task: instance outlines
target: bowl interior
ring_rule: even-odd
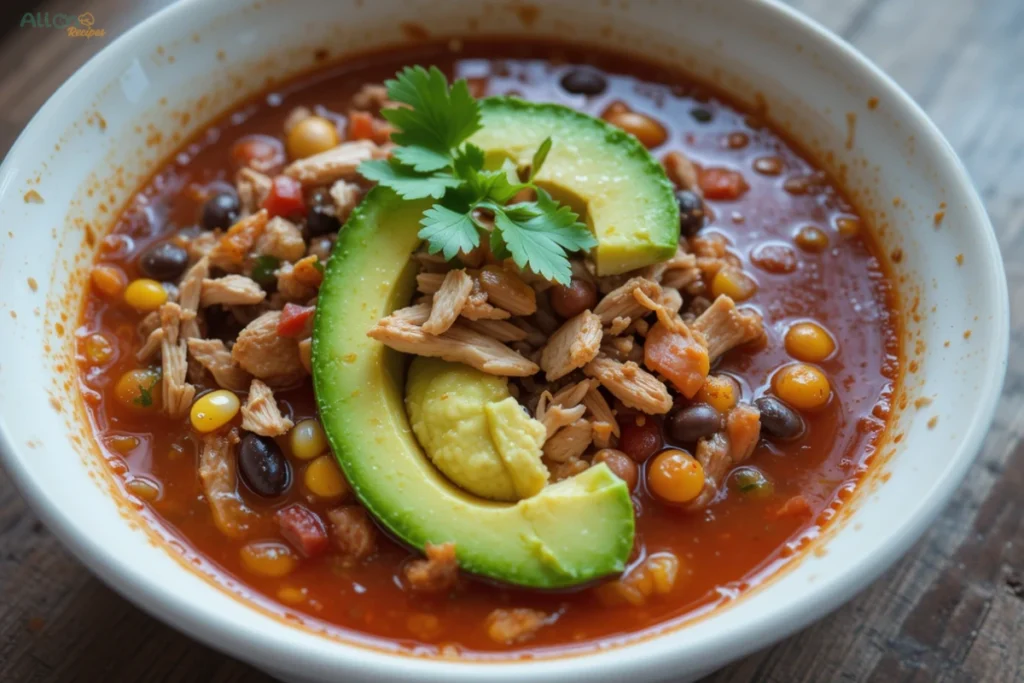
[[[402,0],[303,3],[298,13],[291,3],[230,0],[219,3],[186,2],[173,6],[118,39],[72,78],[34,118],[0,168],[0,216],[7,228],[0,237],[0,338],[7,340],[0,365],[0,433],[5,466],[41,517],[89,566],[118,590],[173,624],[252,663],[305,680],[325,680],[344,670],[355,681],[386,671],[391,679],[513,679],[529,666],[539,675],[556,677],[570,671],[600,680],[621,680],[623,674],[692,677],[795,631],[852,595],[904,551],[934,515],[966,471],[989,423],[1005,367],[1008,316],[1002,264],[984,210],[949,146],[904,94],[845,45],[779,5],[733,0],[697,0],[693,2],[599,3],[549,0],[543,4]],[[864,481],[817,544],[761,588],[691,625],[620,651],[501,667],[397,657],[283,622],[217,585],[187,561],[179,546],[120,495],[92,438],[73,371],[78,307],[98,241],[137,186],[177,147],[232,104],[325,60],[419,38],[472,34],[542,37],[615,46],[684,70],[764,112],[835,176],[871,222],[899,281],[904,376],[891,408],[890,425]]]

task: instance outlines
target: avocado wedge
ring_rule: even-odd
[[[633,544],[634,522],[632,503],[626,485],[602,464],[515,503],[497,503],[467,494],[442,475],[425,456],[411,429],[403,401],[406,359],[365,334],[382,317],[409,302],[413,291],[415,270],[409,255],[419,247],[419,221],[427,204],[401,201],[387,188],[376,188],[370,192],[343,229],[327,267],[318,302],[313,339],[313,375],[320,416],[335,455],[357,496],[382,525],[407,544],[422,549],[426,543],[454,542],[460,567],[468,572],[533,588],[565,588],[623,571]]]
[[[468,141],[484,149],[487,167],[499,168],[505,159],[511,159],[519,169],[530,166],[532,154],[548,136],[555,141],[542,168],[534,180],[557,200],[570,206],[587,222],[598,242],[593,254],[599,276],[619,274],[671,258],[677,249],[680,230],[679,212],[672,185],[662,167],[634,137],[603,121],[560,105],[529,102],[510,97],[492,97],[481,101],[482,126]]]

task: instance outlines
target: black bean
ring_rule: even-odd
[[[570,93],[588,96],[594,96],[599,95],[607,89],[607,79],[598,71],[588,68],[574,68],[563,76],[560,82],[563,89]]]
[[[140,269],[146,276],[159,281],[174,281],[178,279],[188,266],[188,255],[185,249],[169,242],[161,242],[150,247],[141,255],[139,263]]]
[[[705,108],[701,107],[696,107],[690,110],[690,114],[693,119],[700,123],[709,123],[713,118],[712,112]]]
[[[273,439],[248,432],[242,439],[238,451],[239,471],[244,482],[254,493],[266,497],[275,497],[280,495],[288,488],[290,477],[288,464],[280,448]]]
[[[782,440],[794,439],[804,432],[804,424],[800,415],[780,400],[772,396],[763,396],[755,400],[754,404],[760,412],[760,420],[763,433],[771,437]]]
[[[207,230],[226,229],[235,223],[240,215],[240,206],[238,196],[232,191],[221,191],[209,198],[203,206],[201,221],[202,227]]]
[[[702,198],[691,190],[684,189],[676,191],[676,198],[680,213],[680,225],[681,233],[687,237],[691,237],[704,227],[705,217],[705,211]]]
[[[700,438],[709,437],[724,429],[724,418],[715,408],[705,403],[696,403],[673,413],[669,416],[666,425],[669,436],[676,444],[689,444],[697,442]]]
[[[314,205],[308,210],[304,231],[307,240],[316,237],[336,232],[341,228],[340,222],[336,216],[333,207],[327,207]]]

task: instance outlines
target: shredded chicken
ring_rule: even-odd
[[[335,546],[346,559],[358,561],[369,557],[376,549],[376,530],[365,509],[358,505],[346,505],[330,510],[327,514],[331,524],[331,532]]]
[[[214,382],[220,387],[233,391],[244,392],[248,387],[252,379],[249,373],[239,367],[232,357],[231,353],[225,346],[224,342],[218,339],[204,339],[194,338],[187,340],[189,356],[199,362],[204,369],[212,375]]]
[[[596,386],[591,386],[582,399],[585,406],[590,413],[596,431],[599,423],[610,425],[611,433],[617,437],[621,434],[616,417],[614,412],[607,402],[604,396]]]
[[[179,285],[179,298],[178,302],[182,312],[182,322],[180,330],[180,335],[184,340],[201,337],[197,319],[203,284],[209,273],[209,259],[204,256],[191,267],[183,277]]]
[[[241,272],[250,253],[266,228],[270,216],[265,208],[260,210],[241,219],[229,228],[209,253],[209,264],[228,272]]]
[[[267,224],[262,234],[256,242],[254,250],[256,254],[273,257],[285,262],[294,262],[302,258],[306,252],[306,244],[299,228],[295,223],[276,215]]]
[[[746,460],[754,451],[760,436],[760,413],[756,407],[746,404],[740,404],[731,410],[726,419],[726,429],[707,439],[701,439],[698,443],[696,458],[702,465],[705,475],[705,485],[700,495],[685,506],[690,510],[698,510],[704,508],[714,500],[725,478],[732,468]]]
[[[438,593],[448,591],[455,587],[458,579],[458,567],[455,544],[450,542],[435,545],[428,542],[424,547],[426,558],[412,561],[405,567],[404,574],[409,585],[415,592]]]
[[[323,279],[323,272],[316,255],[309,255],[292,264],[284,263],[275,273],[277,279],[278,291],[287,301],[305,301],[315,296]]]
[[[444,333],[455,323],[473,291],[473,280],[464,269],[450,271],[446,274],[440,287],[434,295],[430,316],[422,326],[423,331],[433,335],[438,335]]]
[[[240,275],[231,274],[214,279],[207,278],[203,280],[200,301],[202,307],[214,305],[253,305],[259,303],[265,299],[266,293],[259,284],[247,277]]]
[[[250,525],[255,519],[255,514],[244,502],[237,491],[235,458],[233,454],[233,447],[238,441],[238,431],[232,428],[229,432],[217,431],[206,434],[201,438],[203,443],[198,470],[204,494],[211,509],[214,523],[219,531],[230,538],[241,538],[248,530]]]
[[[217,244],[219,237],[216,232],[209,231],[205,231],[193,237],[187,238],[180,235],[175,238],[174,242],[183,247],[188,254],[190,262],[194,263],[207,256]]]
[[[633,361],[622,363],[606,357],[599,356],[585,367],[584,371],[588,376],[596,378],[610,393],[628,407],[634,408],[648,414],[665,414],[671,409],[672,399],[665,385],[655,377],[642,369]]]
[[[720,295],[705,312],[700,315],[692,325],[692,329],[703,334],[705,338],[710,362],[714,363],[721,355],[736,347],[761,338],[764,334],[763,322],[760,315],[751,310],[741,311],[737,309],[733,300],[725,295]]]
[[[352,104],[354,108],[366,111],[377,112],[382,108],[395,105],[389,100],[386,86],[379,84],[364,84],[356,93],[352,99]]]
[[[421,272],[416,276],[417,284],[417,289],[420,293],[433,295],[438,292],[445,279],[446,273],[438,272]]]
[[[251,214],[257,211],[272,188],[272,181],[270,177],[258,171],[248,167],[244,167],[237,172],[235,181],[236,189],[243,214]]]
[[[270,387],[258,379],[253,379],[245,403],[241,408],[242,419],[242,429],[264,436],[271,437],[280,436],[288,432],[294,425],[292,420],[282,415]]]
[[[623,317],[619,316],[614,318],[611,322],[607,334],[610,336],[617,336],[623,333],[630,325],[632,321],[630,317]]]
[[[508,269],[500,266],[488,266],[479,272],[480,289],[486,293],[488,301],[495,306],[509,312],[513,315],[530,315],[537,311],[536,292],[515,273]]]
[[[544,410],[541,420],[546,429],[546,438],[550,439],[559,430],[573,423],[582,418],[586,410],[586,405],[577,405],[571,408],[567,409],[557,405],[551,405]]]
[[[481,320],[475,321],[463,320],[462,324],[467,328],[479,333],[493,338],[502,343],[508,343],[527,340],[529,335],[527,331],[509,321],[497,320]]]
[[[174,303],[166,303],[161,306],[160,311],[162,336],[161,343],[162,383],[162,394],[164,410],[172,417],[179,417],[189,410],[196,388],[186,381],[187,369],[187,348],[185,339],[179,339],[182,311],[179,305]]]
[[[462,310],[462,315],[468,319],[473,320],[501,320],[510,318],[512,316],[509,312],[496,307],[490,304],[486,293],[482,291],[475,291],[469,298]]]
[[[335,214],[340,223],[343,224],[348,218],[359,202],[361,197],[361,189],[359,185],[345,180],[338,180],[331,185],[329,192],[334,204]]]
[[[464,327],[457,323],[441,335],[431,335],[423,331],[422,327],[405,320],[397,313],[381,320],[368,332],[369,336],[400,352],[442,358],[451,362],[460,362],[490,374],[509,376],[527,376],[535,374],[539,369],[537,365],[496,340]]]
[[[649,313],[638,301],[633,292],[638,290],[652,299],[657,300],[661,294],[661,287],[657,282],[643,277],[634,277],[610,292],[598,303],[593,312],[599,316],[603,324],[610,325],[617,318],[637,318]]]
[[[366,140],[345,142],[326,151],[293,162],[284,169],[284,174],[297,180],[304,185],[323,185],[330,184],[342,179],[354,179],[359,164],[374,157],[377,147],[373,142]]]
[[[161,350],[164,337],[164,333],[163,329],[158,327],[150,332],[142,346],[135,352],[136,360],[142,363],[146,363]]]
[[[619,429],[617,422],[596,421],[592,421],[593,441],[595,448],[602,449],[610,447],[614,445],[616,440],[616,433]]]
[[[503,644],[510,644],[523,642],[533,637],[539,629],[551,621],[546,614],[537,610],[522,608],[509,609],[499,608],[491,612],[488,616],[486,622],[487,633],[493,641]]]
[[[540,365],[545,372],[547,381],[554,381],[585,365],[595,358],[599,352],[603,333],[600,317],[586,309],[564,323],[544,347],[541,354]]]
[[[279,336],[276,330],[281,316],[280,311],[270,311],[261,315],[244,328],[239,334],[231,352],[233,360],[245,371],[275,387],[283,387],[293,385],[306,375],[300,358],[297,339]]]
[[[728,414],[726,420],[726,433],[730,442],[730,455],[734,465],[743,462],[752,455],[760,437],[760,411],[755,406],[747,404],[738,404]]]
[[[543,453],[546,458],[554,462],[566,462],[573,458],[578,458],[584,454],[592,441],[592,425],[588,420],[582,419],[577,420],[561,429],[547,439],[543,445]]]
[[[570,478],[584,471],[590,467],[590,463],[588,461],[578,457],[572,457],[563,462],[557,462],[546,457],[541,460],[549,472],[549,483],[556,483],[565,479]]]

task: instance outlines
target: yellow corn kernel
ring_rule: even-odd
[[[115,434],[110,436],[105,440],[108,447],[122,455],[125,455],[131,452],[140,445],[140,439],[134,435]]]
[[[649,488],[658,498],[671,503],[686,503],[698,497],[705,486],[705,474],[702,464],[686,451],[671,449],[663,451],[653,458],[647,472],[647,483]]]
[[[158,370],[150,368],[130,370],[121,375],[115,386],[115,396],[120,403],[131,410],[158,412],[162,406],[162,388],[160,384],[161,376]]]
[[[123,272],[115,266],[105,265],[98,265],[93,267],[90,274],[91,285],[102,294],[108,297],[113,298],[119,296],[124,289],[127,279]]]
[[[813,225],[808,225],[799,229],[794,239],[797,245],[802,249],[809,252],[821,252],[828,248],[829,244],[829,239],[825,232]]]
[[[707,403],[723,414],[735,407],[738,402],[739,391],[735,381],[726,375],[709,375],[695,397],[695,401]]]
[[[316,496],[325,499],[338,499],[344,496],[348,490],[348,485],[332,455],[322,455],[311,462],[306,468],[304,475],[304,482],[307,489]]]
[[[227,424],[238,414],[240,407],[240,402],[237,396],[230,391],[222,389],[210,392],[202,396],[193,403],[190,412],[190,420],[194,429],[201,433],[211,432]]]
[[[131,282],[125,290],[124,299],[129,305],[139,311],[146,312],[155,310],[165,303],[168,297],[167,292],[158,281],[146,278],[140,278]]]
[[[774,392],[782,401],[800,410],[813,410],[821,407],[827,403],[831,394],[830,383],[822,371],[813,366],[802,363],[793,363],[782,368],[773,376],[772,381]]]
[[[819,362],[830,356],[834,351],[836,346],[833,337],[821,326],[812,322],[802,322],[791,326],[785,335],[785,347],[788,353],[797,360],[808,362]]]
[[[132,494],[145,501],[152,502],[156,500],[160,494],[160,489],[157,484],[144,477],[135,477],[125,484],[126,489]]]
[[[309,157],[336,147],[340,141],[336,126],[328,119],[318,116],[309,116],[298,123],[288,132],[286,142],[288,154],[294,159],[299,159]]]
[[[328,448],[327,438],[321,425],[317,419],[311,417],[296,424],[289,434],[289,438],[292,454],[300,460],[311,460],[323,454]]]
[[[298,565],[298,558],[288,547],[281,543],[275,542],[254,542],[243,546],[240,551],[241,561],[246,570],[258,576],[270,578],[279,578],[287,575],[296,569]]]
[[[103,364],[111,360],[114,355],[114,348],[110,341],[102,333],[96,333],[88,336],[83,343],[83,352],[87,360],[90,364],[97,365]]]
[[[740,269],[732,267],[725,267],[716,273],[711,284],[711,291],[714,298],[724,294],[736,301],[743,301],[753,296],[757,290],[757,283],[748,275]]]
[[[860,231],[860,220],[855,217],[844,216],[836,219],[834,224],[841,237],[848,238],[856,237]]]

